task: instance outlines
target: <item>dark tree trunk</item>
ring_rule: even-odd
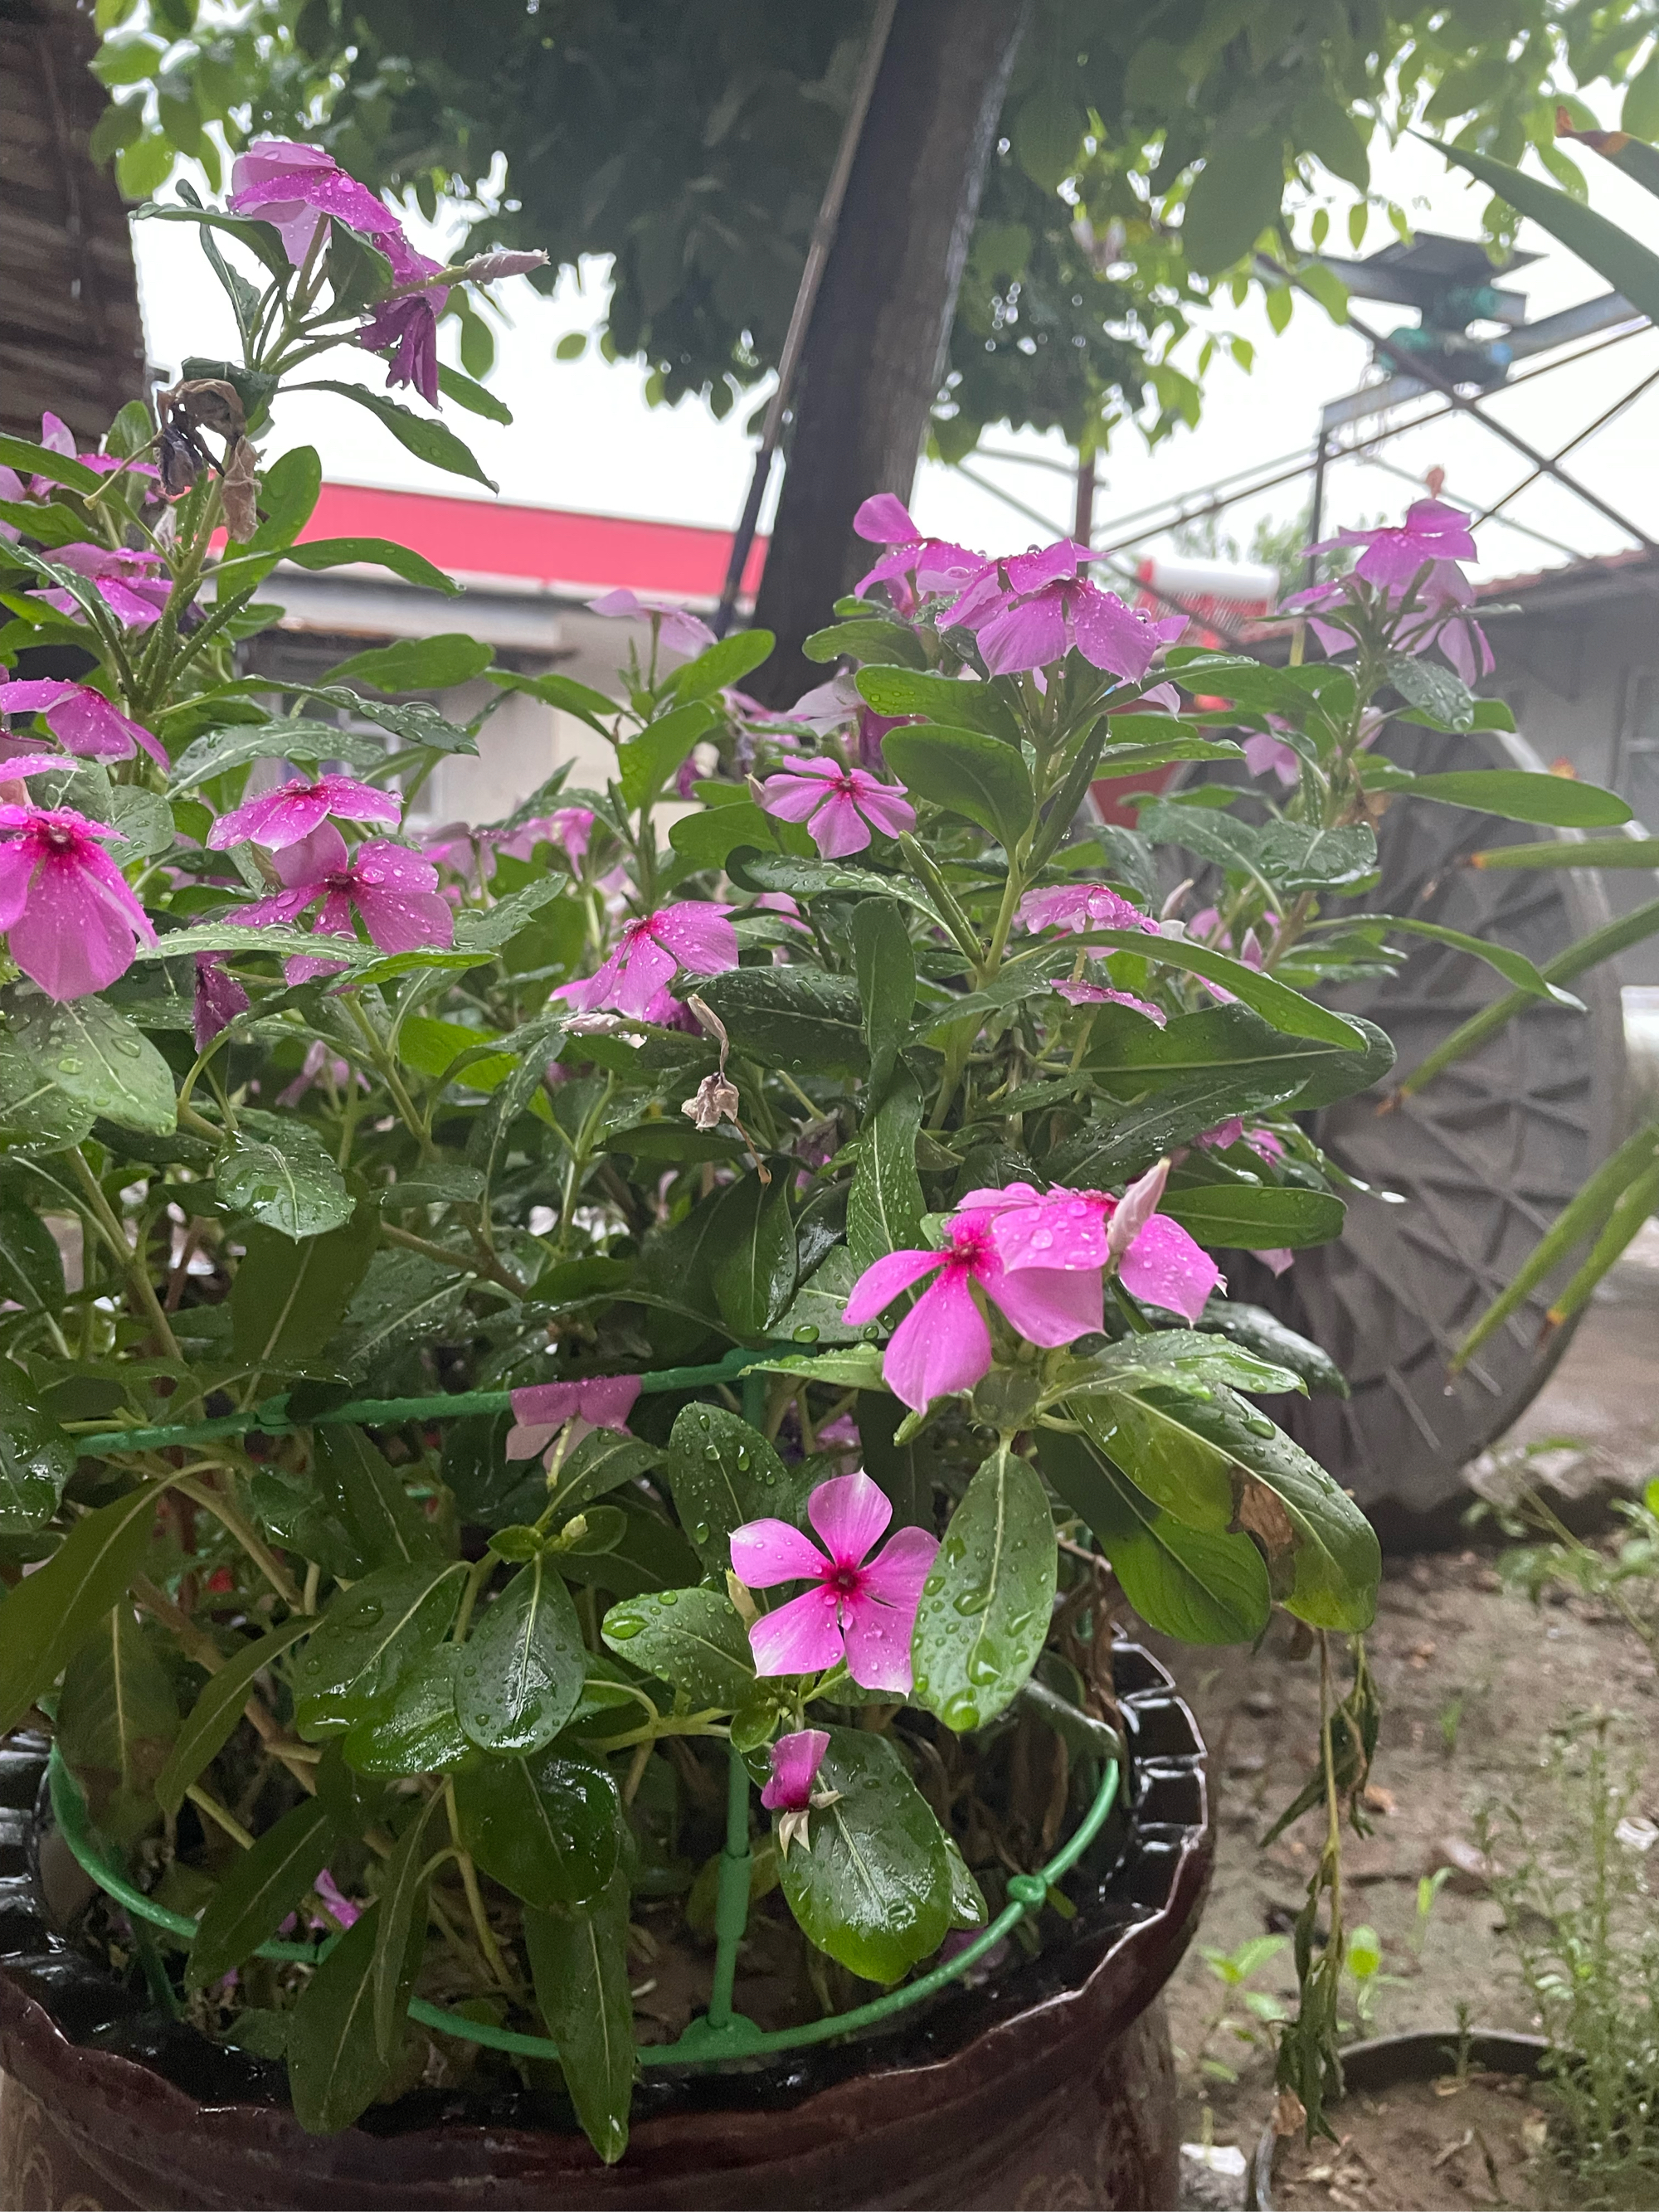
[[[801,641],[832,619],[830,609],[872,557],[850,527],[859,502],[877,489],[907,496],[943,369],[959,283],[1012,64],[1029,11],[1029,0],[900,0],[805,348],[787,471],[755,619],[777,634],[777,649],[753,683],[769,704],[787,704],[825,672],[800,654]]]

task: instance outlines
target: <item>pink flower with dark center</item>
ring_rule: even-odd
[[[294,142],[266,140],[256,143],[234,163],[229,210],[234,213],[268,222],[278,231],[290,262],[296,267],[303,264],[319,233],[331,216],[385,247],[382,240],[403,234],[396,217],[372,191],[346,173],[320,148]]]
[[[59,679],[39,679],[0,684],[0,714],[40,714],[66,750],[79,757],[112,759],[131,758],[140,746],[165,769],[170,765],[167,753],[152,732],[120,712],[103,694],[86,684]]]
[[[957,592],[984,566],[984,556],[952,543],[924,536],[897,495],[880,492],[863,501],[854,519],[854,530],[861,538],[891,548],[854,586],[855,595],[863,598],[876,583],[886,584],[890,603],[902,615],[914,615],[924,599],[946,592]]]
[[[592,977],[560,987],[557,994],[582,1012],[607,1008],[653,1020],[653,1003],[682,969],[703,976],[724,972],[738,966],[738,949],[735,931],[727,920],[730,906],[702,901],[684,901],[629,924],[610,957]]]
[[[735,1528],[730,1540],[732,1571],[748,1589],[766,1589],[799,1579],[811,1583],[810,1590],[755,1620],[748,1632],[757,1671],[763,1677],[812,1673],[845,1662],[854,1680],[864,1688],[908,1694],[913,1684],[909,1645],[921,1589],[939,1548],[939,1539],[920,1527],[902,1528],[874,1559],[868,1556],[892,1519],[892,1504],[877,1483],[861,1471],[819,1484],[810,1495],[806,1511],[826,1550],[781,1519],[763,1519]]]
[[[226,969],[222,956],[198,954],[195,960],[195,987],[192,1018],[193,1036],[199,1054],[238,1016],[247,1011],[251,1001],[242,984]]]
[[[1079,934],[1103,928],[1131,929],[1159,935],[1159,923],[1132,905],[1123,896],[1105,884],[1078,883],[1028,892],[1021,900],[1017,915],[1029,932],[1053,927],[1067,934]]]
[[[802,759],[767,779],[762,787],[763,811],[777,818],[803,823],[825,858],[840,858],[869,847],[872,827],[890,838],[914,829],[916,813],[902,787],[883,784],[862,768],[846,769],[830,758]]]
[[[840,1792],[815,1790],[816,1778],[830,1741],[827,1731],[805,1729],[780,1737],[770,1748],[772,1776],[762,1790],[762,1807],[778,1813],[777,1841],[780,1857],[787,1859],[790,1848],[798,1842],[803,1850],[810,1850],[810,1820],[811,1810],[824,1809],[839,1800]]]
[[[138,941],[154,946],[156,935],[143,908],[100,842],[121,834],[72,810],[0,805],[0,832],[11,832],[0,843],[0,929],[9,933],[10,952],[18,967],[51,998],[60,1002],[87,995],[110,984],[131,965]]]
[[[1131,994],[1085,980],[1057,980],[1050,987],[1074,1006],[1110,1003],[1120,1005],[1151,1019],[1160,1028],[1165,1026],[1168,1018],[1164,1010]]]
[[[365,349],[378,353],[392,352],[386,380],[388,389],[407,385],[419,391],[430,405],[439,404],[437,325],[451,288],[419,281],[436,276],[443,265],[411,249],[398,230],[378,240],[392,264],[393,276],[399,287],[418,285],[418,289],[403,290],[374,307],[358,334],[358,343]]]
[[[684,657],[695,657],[716,641],[709,625],[682,606],[659,599],[641,599],[629,588],[618,587],[588,603],[589,610],[607,618],[655,620],[660,648]]]
[[[1005,1267],[1012,1272],[1064,1270],[1115,1272],[1133,1297],[1195,1322],[1221,1278],[1213,1261],[1178,1224],[1155,1212],[1170,1170],[1165,1160],[1130,1186],[1121,1200],[1108,1193],[1059,1188],[1045,1194],[1024,1182],[967,1194],[963,1206],[982,1206],[992,1213],[994,1242]]]
[[[975,633],[986,667],[994,676],[1041,668],[1060,660],[1073,647],[1096,667],[1135,683],[1146,675],[1160,645],[1177,640],[1186,628],[1186,617],[1152,620],[1081,576],[1080,567],[1091,556],[1089,548],[1069,539],[981,566],[954,604],[940,617],[941,626],[961,626]]]
[[[172,588],[161,556],[149,551],[114,549],[79,543],[54,548],[50,558],[58,565],[70,568],[87,578],[118,619],[127,628],[146,628],[158,620]],[[65,586],[39,592],[40,601],[70,619],[82,618],[81,605]]]
[[[246,840],[275,852],[289,848],[307,837],[331,816],[356,822],[379,822],[395,827],[401,817],[401,803],[396,795],[342,775],[325,775],[313,781],[295,777],[276,789],[264,792],[218,819],[209,832],[209,848],[222,851]]]
[[[1404,525],[1367,529],[1346,528],[1305,550],[1314,556],[1341,546],[1364,547],[1352,573],[1361,580],[1394,591],[1407,586],[1425,564],[1476,559],[1477,552],[1467,514],[1434,498],[1416,501],[1407,510]]]
[[[453,911],[436,892],[437,871],[431,862],[403,846],[380,839],[363,843],[349,853],[338,830],[326,821],[307,836],[276,854],[274,864],[287,889],[240,910],[231,920],[251,927],[269,921],[291,922],[320,901],[323,909],[315,925],[316,933],[350,938],[354,908],[373,943],[385,954],[415,950],[427,944],[448,948],[453,942]],[[299,955],[286,961],[285,974],[291,985],[338,969],[338,961]]]
[[[574,1420],[591,1428],[605,1427],[626,1433],[628,1418],[642,1387],[640,1374],[588,1377],[521,1388],[510,1393],[515,1426],[508,1432],[504,1455],[513,1461],[534,1458],[542,1453],[561,1430]]]
[[[876,1261],[854,1284],[842,1316],[854,1328],[874,1320],[904,1291],[931,1273],[936,1278],[895,1331],[884,1356],[884,1376],[890,1389],[913,1410],[922,1410],[937,1396],[969,1390],[990,1370],[993,1347],[988,1325],[974,1293],[976,1287],[996,1305],[1018,1334],[1045,1348],[1062,1346],[1103,1327],[1102,1284],[1097,1264],[1093,1277],[1073,1270],[1063,1256],[1014,1274],[1003,1264],[992,1232],[1000,1194],[981,1192],[957,1213],[943,1250],[901,1249]]]

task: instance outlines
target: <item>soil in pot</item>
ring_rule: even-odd
[[[1510,2075],[1472,2069],[1467,2075],[1401,2083],[1388,2090],[1351,2094],[1330,2115],[1338,2139],[1304,2143],[1300,2134],[1280,2144],[1273,2167],[1271,2201],[1279,2212],[1324,2212],[1357,2207],[1372,2212],[1443,2212],[1449,2207],[1504,2205],[1522,2208],[1559,2208],[1569,2203],[1563,2172],[1547,2152],[1551,2094],[1547,2085]]]

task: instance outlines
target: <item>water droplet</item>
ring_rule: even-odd
[[[976,1652],[969,1660],[966,1669],[969,1680],[977,1687],[986,1687],[997,1680],[1000,1670],[998,1662],[985,1651]]]
[[[917,1674],[914,1679],[914,1692],[918,1697],[925,1699],[929,1695],[930,1685],[926,1676]]]
[[[969,1615],[982,1613],[988,1606],[990,1592],[983,1586],[974,1586],[959,1592],[953,1601],[954,1610],[960,1614]]]
[[[712,1464],[718,1464],[720,1455],[718,1446],[711,1442],[704,1446],[704,1456],[706,1461]]]
[[[694,1544],[699,1546],[706,1545],[711,1540],[711,1529],[708,1522],[699,1522],[693,1528],[691,1533]]]
[[[641,1633],[644,1624],[633,1616],[618,1617],[613,1612],[605,1621],[606,1636],[619,1640],[627,1640]]]
[[[798,1326],[793,1332],[793,1340],[802,1343],[811,1343],[818,1339],[820,1333],[818,1327],[815,1324],[805,1322]]]
[[[1275,1425],[1268,1417],[1257,1413],[1250,1413],[1244,1416],[1244,1425],[1250,1433],[1262,1437],[1271,1437],[1275,1431]]]
[[[947,1726],[956,1732],[963,1732],[977,1729],[980,1718],[979,1709],[975,1699],[966,1692],[958,1692],[948,1701],[941,1716]]]
[[[64,1054],[58,1059],[58,1065],[60,1073],[73,1076],[82,1072],[82,1063],[77,1054]]]
[[[657,1595],[657,1603],[663,1607],[671,1607],[677,1605],[678,1592],[672,1590],[660,1592]]]
[[[1046,1250],[1054,1245],[1054,1239],[1053,1232],[1045,1229],[1040,1229],[1033,1232],[1031,1243],[1035,1249]]]
[[[739,1446],[736,1457],[736,1462],[739,1471],[747,1471],[750,1463],[748,1449],[744,1446]]]

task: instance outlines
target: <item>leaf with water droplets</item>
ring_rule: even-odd
[[[535,1758],[483,1758],[462,1769],[453,1781],[461,1842],[479,1867],[528,1905],[541,1910],[581,1903],[602,1892],[616,1870],[623,1820],[617,1785],[606,1767],[585,1756],[544,1753]]]
[[[1031,1671],[1048,1632],[1056,1582],[1057,1557],[1052,1518],[1042,1480],[1026,1461],[1000,1448],[981,1465],[952,1516],[944,1543],[924,1585],[911,1642],[918,1698],[957,1732],[975,1729],[1004,1711]]]
[[[585,1655],[580,1628],[568,1591],[554,1567],[540,1554],[528,1562],[477,1618],[455,1668],[455,1707],[463,1729],[471,1741],[487,1751],[529,1754],[547,1746],[564,1726],[582,1692]]]
[[[167,1060],[130,1018],[100,997],[91,996],[58,1004],[40,996],[17,997],[12,1003],[13,1030],[20,1047],[51,1081],[72,1099],[122,1127],[158,1134],[172,1133],[176,1125],[175,1083]]]
[[[702,1588],[641,1594],[611,1608],[602,1624],[605,1643],[631,1664],[683,1691],[695,1709],[735,1711],[754,1694],[756,1679],[754,1663],[743,1622],[724,1594]]]
[[[728,1409],[695,1403],[684,1408],[674,1423],[664,1468],[679,1519],[706,1571],[721,1577],[731,1565],[730,1538],[733,1529],[759,1518],[780,1518],[801,1526],[807,1486],[795,1471],[787,1468],[766,1438]],[[781,1601],[775,1593],[759,1593],[757,1600],[763,1607]]]

